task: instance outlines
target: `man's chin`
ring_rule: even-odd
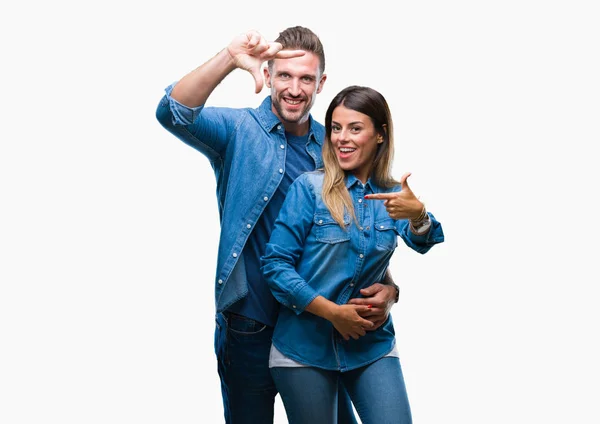
[[[287,111],[284,110],[282,116],[283,114],[282,118],[286,121],[292,123],[297,123],[303,121],[303,119],[306,116],[305,111],[297,111],[293,112]]]

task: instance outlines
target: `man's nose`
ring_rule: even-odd
[[[298,96],[301,94],[300,81],[297,79],[292,79],[289,86],[288,91],[289,92],[291,96]]]

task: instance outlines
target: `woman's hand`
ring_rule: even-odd
[[[400,219],[417,219],[423,211],[424,205],[414,194],[408,184],[407,179],[412,173],[405,173],[400,180],[402,191],[391,193],[378,193],[365,195],[365,199],[370,200],[384,200],[384,205],[390,217],[397,220]]]
[[[378,328],[387,321],[390,311],[395,303],[396,296],[397,292],[395,286],[380,284],[382,283],[376,283],[368,287],[360,290],[360,292],[363,297],[350,299],[348,303],[354,305],[368,306],[366,310],[360,312],[360,315],[373,323],[373,327],[366,331],[372,331]]]
[[[347,304],[345,305],[336,305],[328,319],[345,340],[349,340],[351,336],[355,340],[366,334],[366,330],[370,330],[374,325],[372,322],[362,317],[360,314],[368,311],[369,310],[368,306]]]

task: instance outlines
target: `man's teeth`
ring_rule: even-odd
[[[340,151],[343,153],[349,153],[354,151],[357,149],[351,148],[346,148],[342,147],[341,149],[340,147]]]
[[[301,103],[301,100],[294,100],[286,99],[286,102],[293,105],[296,105]]]

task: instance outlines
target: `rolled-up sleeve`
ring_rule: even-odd
[[[415,251],[422,254],[426,253],[435,245],[444,241],[444,233],[441,224],[434,216],[431,212],[428,212],[431,224],[429,230],[425,233],[421,235],[418,235],[409,230],[410,226],[408,220],[399,220],[396,222],[397,228],[401,238],[403,239],[406,245]]]
[[[300,314],[319,294],[296,272],[296,265],[303,253],[306,238],[310,231],[313,220],[315,199],[310,185],[304,176],[300,176],[290,187],[277,219],[264,255],[261,259],[261,270],[275,298],[283,305]]]
[[[165,89],[167,104],[171,113],[172,119],[174,125],[189,125],[193,123],[199,115],[204,106],[203,105],[193,108],[188,107],[180,103],[171,97],[171,93],[175,84],[174,82]]]
[[[175,83],[165,88],[165,94],[161,99],[156,110],[156,118],[163,127],[185,143],[204,154],[208,159],[214,162],[220,159],[224,153],[233,130],[241,117],[241,112],[231,108],[220,108],[199,106],[194,108],[187,107],[171,97],[171,93]]]

